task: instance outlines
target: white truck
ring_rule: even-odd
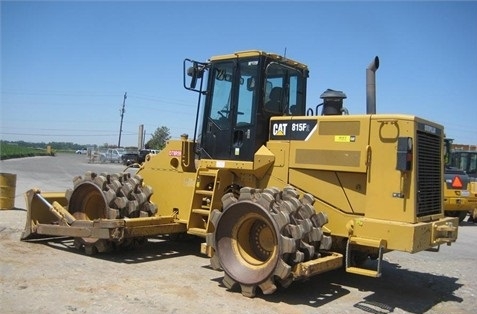
[[[115,149],[108,149],[107,151],[99,153],[99,161],[102,163],[108,162],[113,163],[120,163],[122,162],[121,157],[127,151],[123,148],[117,148]]]

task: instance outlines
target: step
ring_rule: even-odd
[[[381,276],[381,272],[377,270],[374,270],[356,267],[347,267],[346,270],[346,272],[371,277],[377,278]]]
[[[197,236],[204,237],[207,235],[206,230],[207,229],[201,228],[189,228],[187,232],[189,234]]]
[[[199,170],[199,175],[202,176],[208,176],[215,177],[217,174],[218,170],[205,169],[203,170]]]
[[[346,249],[345,266],[346,272],[371,277],[381,277],[381,270],[383,254],[384,249],[386,246],[386,242],[383,240],[368,239],[366,238],[352,237],[348,239]],[[353,266],[350,266],[350,253],[351,255],[350,246],[355,246],[370,247],[379,248],[378,255],[377,266],[377,270]]]
[[[214,191],[212,190],[196,190],[195,194],[196,192],[196,194],[208,196],[212,196]]]
[[[204,209],[193,209],[192,212],[196,214],[199,214],[203,216],[207,216],[208,217],[210,213],[210,210]]]

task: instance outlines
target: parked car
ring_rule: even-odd
[[[160,151],[159,150],[151,149],[143,149],[139,151],[139,155],[138,162],[140,163],[144,162],[147,155],[150,154],[156,154]]]
[[[138,163],[139,157],[139,153],[136,151],[132,152],[128,152],[124,153],[121,157],[122,163],[127,166],[129,166],[135,163]]]
[[[87,154],[88,150],[85,148],[81,148],[83,149],[76,150],[76,154]]]

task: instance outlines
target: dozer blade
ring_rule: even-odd
[[[157,211],[156,205],[150,202],[149,198],[152,193],[152,188],[143,185],[142,178],[138,176],[132,177],[128,174],[98,174],[87,172],[83,177],[79,176],[74,179],[74,189],[63,192],[52,192],[42,193],[37,189],[32,189],[26,192],[27,218],[24,231],[21,237],[23,241],[56,237],[72,237],[75,241],[75,247],[79,249],[83,248],[87,255],[123,247],[130,248],[144,242],[145,237],[163,234],[182,233],[187,232],[187,225],[182,221],[178,221],[176,215],[156,215]]]
[[[121,239],[125,236],[122,231],[127,223],[121,219],[99,219],[93,220],[81,219],[77,219],[67,210],[68,200],[65,193],[53,192],[42,193],[37,189],[33,189],[26,192],[27,210],[27,218],[24,232],[22,233],[21,240],[29,240],[47,237],[72,237],[94,242],[100,239]],[[130,234],[134,234],[132,229]],[[111,230],[117,230],[115,233]]]
[[[64,208],[68,203],[65,192],[51,192],[41,193],[39,189],[30,189],[25,194],[25,198],[27,206],[27,214],[25,228],[21,236],[21,240],[26,240],[38,238],[41,236],[38,232],[38,225],[42,224],[53,225],[69,225],[76,219]]]
[[[45,238],[58,237],[72,237],[88,243],[95,242],[102,240],[112,241],[118,244],[124,242],[124,238],[138,238],[163,234],[182,233],[187,231],[185,223],[177,222],[175,216],[155,216],[147,217],[107,219],[103,218],[95,218],[91,220],[83,213],[92,208],[100,211],[105,207],[101,205],[102,198],[96,198],[92,197],[99,194],[85,193],[79,205],[68,199],[67,192],[50,192],[42,193],[37,189],[31,189],[25,193],[27,208],[27,217],[25,227],[21,237],[22,241]],[[78,217],[68,211],[75,206],[83,206],[87,209],[79,212]]]

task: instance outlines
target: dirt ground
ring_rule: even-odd
[[[428,313],[474,313],[477,288],[477,276],[475,271],[477,256],[476,240],[477,226],[464,221],[459,228],[459,240],[451,246],[441,247],[440,252],[422,252],[415,254],[392,252],[385,255],[383,265],[383,276],[378,279],[349,274],[337,270],[314,277],[307,281],[294,283],[288,288],[269,295],[258,294],[254,299],[245,298],[237,291],[228,291],[220,284],[224,273],[210,269],[208,259],[200,254],[200,239],[181,241],[165,240],[159,237],[152,238],[141,248],[130,251],[114,252],[89,256],[74,249],[72,239],[55,239],[38,242],[20,242],[26,216],[26,209],[23,193],[29,188],[40,187],[45,191],[62,191],[72,186],[71,178],[88,170],[111,172],[124,170],[123,166],[116,164],[88,164],[84,156],[62,155],[55,157],[39,157],[0,161],[0,172],[17,173],[17,189],[14,210],[0,210],[0,313],[183,313]]]

